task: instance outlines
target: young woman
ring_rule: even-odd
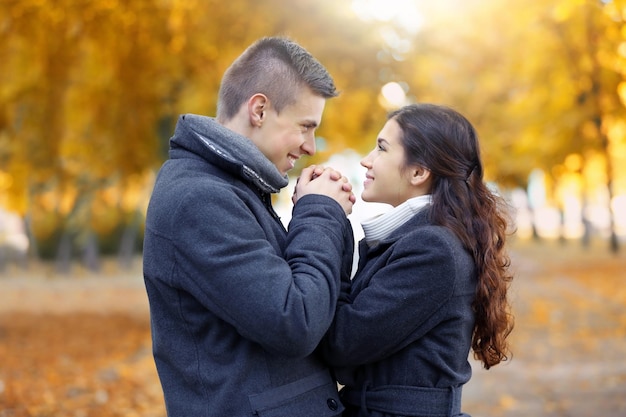
[[[389,203],[393,210],[362,224],[365,236],[359,245],[359,267],[353,280],[344,282],[334,321],[321,346],[321,352],[333,367],[339,383],[343,385],[341,397],[346,409],[343,415],[352,417],[427,416],[463,416],[461,409],[461,387],[472,377],[468,357],[470,348],[487,369],[507,359],[509,353],[506,339],[514,326],[506,293],[512,278],[508,269],[510,261],[505,251],[507,224],[503,201],[485,186],[477,134],[466,118],[450,108],[429,104],[408,105],[392,113],[380,133],[374,150],[360,162],[367,170],[362,197],[363,201]]]

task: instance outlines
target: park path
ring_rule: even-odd
[[[70,277],[60,277],[47,267],[31,267],[27,270],[8,268],[0,274],[0,417],[54,416],[59,417],[165,417],[160,390],[150,352],[148,311],[139,260],[129,269],[119,270],[114,263],[106,264],[98,275],[75,266]],[[626,416],[626,248],[618,255],[611,255],[600,241],[587,251],[571,242],[564,246],[554,242],[537,243],[517,242],[511,248],[516,277],[510,291],[517,323],[511,338],[514,355],[512,360],[486,371],[474,362],[474,376],[463,390],[464,411],[475,417],[573,417]]]
[[[477,365],[474,369],[474,376],[464,391],[464,409],[473,416],[494,417],[498,416],[517,417],[573,417],[626,416],[626,254],[611,255],[607,249],[608,245],[596,241],[592,249],[584,249],[576,243],[569,242],[565,247],[553,241],[534,245],[518,243],[512,253],[516,276],[511,290],[516,326],[511,337],[514,355],[512,360],[486,371]]]

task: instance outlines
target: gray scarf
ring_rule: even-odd
[[[186,114],[185,121],[198,139],[216,155],[232,164],[241,166],[243,176],[263,191],[271,193],[277,193],[288,184],[288,177],[281,174],[276,167],[258,148],[251,140],[221,125],[214,118],[198,115]]]

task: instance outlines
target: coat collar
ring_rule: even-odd
[[[250,182],[264,192],[277,193],[288,184],[288,177],[281,174],[278,170],[249,139],[226,128],[211,117],[189,114],[179,116],[174,136],[170,139],[170,157],[174,157],[178,148],[183,148],[214,164]]]

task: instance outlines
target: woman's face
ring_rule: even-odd
[[[364,187],[361,197],[364,201],[371,202],[386,203],[395,207],[407,200],[420,194],[411,181],[412,169],[404,169],[405,159],[405,152],[401,142],[403,132],[398,124],[394,119],[389,119],[378,135],[376,146],[366,157],[361,160],[361,165],[367,169]]]

